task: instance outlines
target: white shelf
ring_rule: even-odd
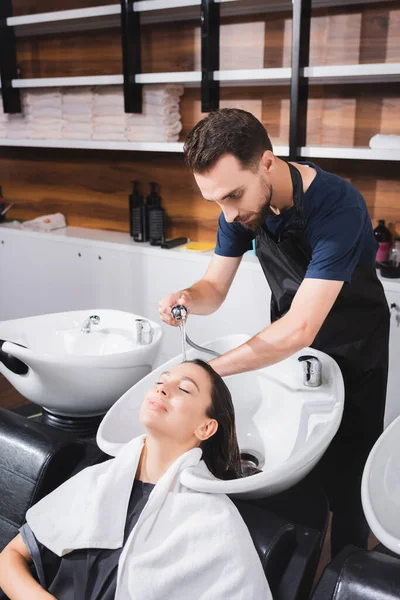
[[[16,27],[16,34],[21,36],[66,31],[77,31],[108,27],[120,27],[120,18],[121,8],[119,3],[102,6],[70,10],[58,11],[11,17],[7,18],[7,25]],[[145,23],[187,20],[199,20],[199,14],[200,0],[141,0],[134,3],[134,10],[142,13],[141,22]],[[246,14],[255,14],[288,11],[292,11],[292,0],[215,0],[221,4],[221,16],[225,17]],[[378,4],[384,0],[313,0],[313,8],[340,6],[362,5],[370,3]],[[395,2],[396,0],[385,0],[390,2]]]
[[[166,152],[183,153],[183,142],[122,142],[83,140],[52,140],[30,139],[6,139],[0,139],[0,146],[25,147],[61,148],[84,149],[113,150],[143,151]],[[274,146],[274,153],[279,156],[289,156],[289,146]]]
[[[306,146],[301,148],[300,155],[303,158],[327,158],[350,159],[396,161],[400,161],[400,149],[374,149],[367,147],[358,147],[353,148],[347,147],[333,147],[311,146]]]
[[[400,80],[400,63],[396,62],[392,63],[377,63],[344,65],[318,66],[308,67],[304,69],[305,76],[309,77],[310,84],[345,83],[349,83],[354,82],[359,83],[388,82]]]
[[[179,153],[183,152],[183,143],[179,142],[123,142],[84,140],[66,140],[62,139],[58,140],[22,139],[6,139],[0,139],[0,146],[25,147],[60,148],[81,149],[110,150],[144,151],[167,152]]]
[[[359,83],[387,82],[400,81],[400,63],[379,63],[306,67],[305,72],[310,84]],[[224,86],[263,85],[289,85],[291,76],[291,68],[265,68],[258,69],[219,70],[214,72],[214,78]],[[52,87],[118,85],[123,84],[123,74],[117,75],[69,77],[18,79],[12,80],[12,88],[29,88]],[[136,75],[136,83],[148,84],[182,83],[188,86],[199,86],[201,82],[201,71],[196,71],[182,72],[150,73]]]
[[[113,85],[123,84],[123,74],[119,75],[95,76],[73,77],[38,78],[28,79],[16,79],[12,80],[12,88],[30,88],[53,87],[84,86],[90,86]]]

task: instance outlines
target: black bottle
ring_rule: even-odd
[[[374,235],[376,240],[379,244],[379,247],[377,251],[376,260],[379,263],[388,261],[390,248],[392,241],[392,236],[390,230],[386,228],[384,220],[379,220],[378,225],[374,230]]]
[[[140,194],[139,185],[139,181],[133,181],[133,189],[132,193],[129,197],[130,227],[130,236],[137,242],[144,242],[148,241],[148,227],[147,208],[144,203],[143,195]]]
[[[164,241],[165,237],[164,232],[165,210],[161,207],[161,198],[157,192],[156,188],[157,184],[154,182],[150,182],[151,189],[150,193],[147,197],[147,205],[149,224],[149,240],[151,245],[161,245]]]

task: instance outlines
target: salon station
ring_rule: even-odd
[[[45,0],[2,0],[0,17],[0,600],[400,600],[400,178],[400,0]]]

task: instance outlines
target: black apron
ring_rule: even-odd
[[[342,513],[361,509],[361,477],[366,460],[373,445],[383,430],[383,421],[386,395],[390,314],[384,291],[373,266],[357,266],[350,284],[344,283],[340,293],[311,346],[328,354],[338,363],[344,379],[345,389],[345,404],[343,418],[338,432],[315,470],[327,493],[332,511]],[[304,234],[307,226],[303,210],[303,185],[300,171],[288,163],[293,184],[294,220],[278,237],[266,228],[260,227],[256,233],[256,253],[272,292],[271,305],[271,323],[286,314],[299,287],[303,280],[311,259],[311,249]]]

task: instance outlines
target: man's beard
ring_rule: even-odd
[[[270,208],[273,192],[272,185],[265,182],[265,199],[260,208],[258,212],[247,212],[239,217],[239,216],[234,219],[234,223],[241,223],[245,227],[253,231],[264,224],[267,217],[270,213]]]

